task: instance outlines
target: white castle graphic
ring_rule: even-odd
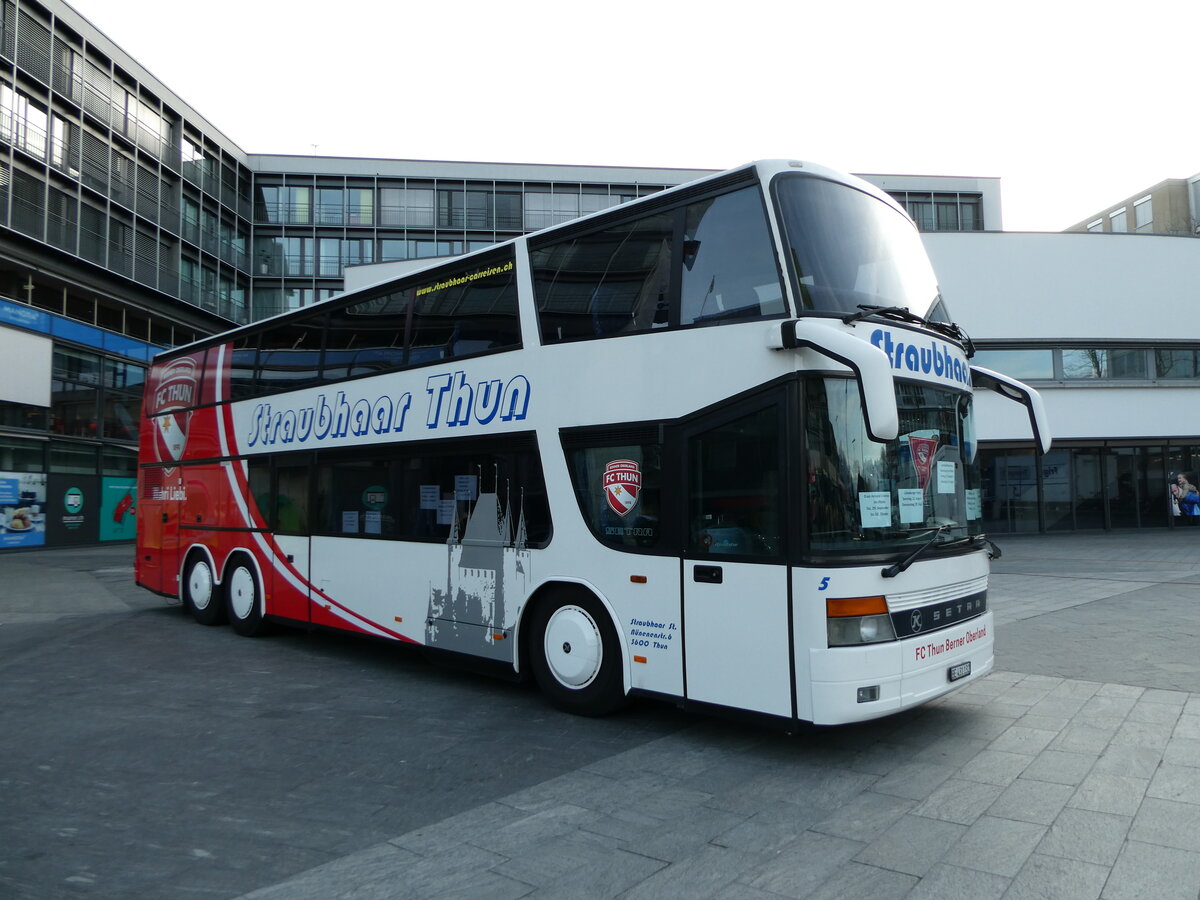
[[[517,604],[526,595],[532,572],[522,501],[519,505],[518,522],[514,533],[511,514],[513,505],[507,502],[502,510],[497,493],[481,493],[472,508],[461,537],[456,513],[448,541],[446,581],[444,587],[431,587],[426,629],[426,645],[505,661],[513,659],[514,649],[511,644]],[[510,595],[518,602],[507,602]]]

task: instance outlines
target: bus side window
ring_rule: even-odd
[[[632,443],[612,446],[576,447],[568,449],[567,458],[576,495],[585,520],[595,536],[603,543],[617,549],[665,552],[662,529],[663,445],[655,442]]]
[[[616,224],[602,231],[576,237],[565,242],[532,250],[530,256],[543,343],[647,331],[668,325],[675,213],[666,211],[631,222]]]
[[[274,530],[282,534],[305,535],[309,533],[308,501],[309,491],[309,467],[289,466],[276,469],[275,514],[273,523]]]
[[[785,312],[779,271],[759,189],[751,187],[698,202],[687,207],[684,233],[680,325],[703,324],[779,315]]]
[[[250,497],[257,508],[257,516],[251,511],[252,521],[264,523],[268,528],[273,526],[272,516],[270,462],[268,457],[262,456],[252,456],[247,461],[247,474]]]
[[[688,442],[689,473],[688,526],[688,550],[692,555],[777,556],[782,552],[782,506],[785,501],[780,458],[780,418],[778,408],[774,405],[691,437]]]

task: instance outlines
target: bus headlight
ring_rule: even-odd
[[[897,640],[884,597],[835,599],[827,600],[827,627],[828,643],[829,647],[865,644]]]

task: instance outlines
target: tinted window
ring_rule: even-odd
[[[547,343],[644,331],[669,325],[669,298],[672,257],[671,246],[675,228],[675,213],[660,213],[632,222],[613,226],[605,230],[530,252],[542,339]]]
[[[235,343],[231,352],[230,399],[235,401],[259,394],[256,378],[256,367],[258,334],[240,337]]]
[[[385,537],[446,542],[455,534],[461,539],[473,537],[471,533],[487,526],[491,540],[499,536],[506,544],[542,544],[550,538],[550,519],[539,456],[532,436],[513,436],[482,443],[472,441],[430,446],[397,445],[326,453],[319,457],[317,472],[317,507],[312,532],[330,535]]]
[[[509,258],[492,262],[477,262],[469,269],[432,272],[427,281],[417,285],[410,343],[410,363],[414,365],[520,346],[514,262]]]
[[[410,288],[396,291],[349,306],[331,310],[327,327],[324,378],[330,380],[400,368],[406,364],[405,343],[406,325],[414,291]]]
[[[681,257],[682,265],[680,325],[701,324],[782,314],[785,310],[778,270],[759,191],[752,187],[687,206]]]
[[[258,361],[260,390],[264,392],[293,390],[313,385],[319,381],[324,318],[308,321],[291,321],[280,324],[262,334]]]
[[[645,550],[661,549],[664,543],[662,518],[663,462],[663,445],[655,438],[648,435],[644,441],[631,434],[625,443],[613,444],[602,440],[603,446],[567,447],[567,458],[577,498],[585,520],[596,537],[607,545],[620,549]]]
[[[773,406],[694,436],[688,442],[689,465],[688,540],[690,554],[701,555],[773,556],[781,553],[782,517],[784,490],[780,460],[780,417],[777,409]]]

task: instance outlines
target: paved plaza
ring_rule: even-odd
[[[60,651],[79,651],[118,623],[133,636],[225,647],[227,629],[203,629],[161,610],[163,600],[124,587],[129,573],[112,550],[0,557],[0,580],[40,593],[41,602],[6,591],[0,603],[0,712],[0,792],[17,798],[0,820],[0,895],[16,897],[200,897],[274,900],[463,897],[781,898],[1188,898],[1200,894],[1200,530],[1000,538],[989,596],[997,621],[997,668],[990,676],[922,709],[873,723],[787,735],[645,703],[607,720],[578,720],[545,710],[535,694],[510,684],[468,680],[412,662],[362,673],[380,689],[402,694],[418,681],[424,696],[453,693],[459,729],[450,735],[434,708],[340,735],[337,752],[347,759],[382,736],[439,746],[417,769],[386,753],[354,772],[327,772],[349,796],[346,811],[309,809],[302,798],[337,806],[342,794],[321,794],[322,776],[294,785],[277,773],[268,804],[288,804],[293,823],[257,824],[255,809],[197,800],[200,782],[219,795],[223,776],[302,764],[308,749],[295,732],[283,732],[273,760],[243,758],[231,744],[199,774],[185,757],[175,790],[179,840],[109,842],[124,858],[110,862],[78,853],[92,830],[133,831],[138,805],[171,819],[172,797],[146,784],[102,814],[88,806],[95,790],[31,800],[39,760],[22,748],[44,730],[24,697],[86,676],[86,655],[70,670]],[[312,687],[358,658],[349,641],[268,643],[260,668],[274,670],[311,651],[323,661]],[[158,734],[153,722],[180,716],[178,695],[122,715],[127,726]],[[355,711],[356,696],[288,708],[302,720]],[[455,748],[481,742],[488,752],[455,769]],[[57,753],[56,766],[73,759],[86,771],[87,743]],[[496,741],[513,717],[537,715],[531,728]],[[177,649],[159,646],[153,662],[168,667]],[[246,694],[244,716],[256,702],[268,701],[263,687]],[[228,638],[231,654],[257,642]],[[55,647],[69,624],[70,647]]]

